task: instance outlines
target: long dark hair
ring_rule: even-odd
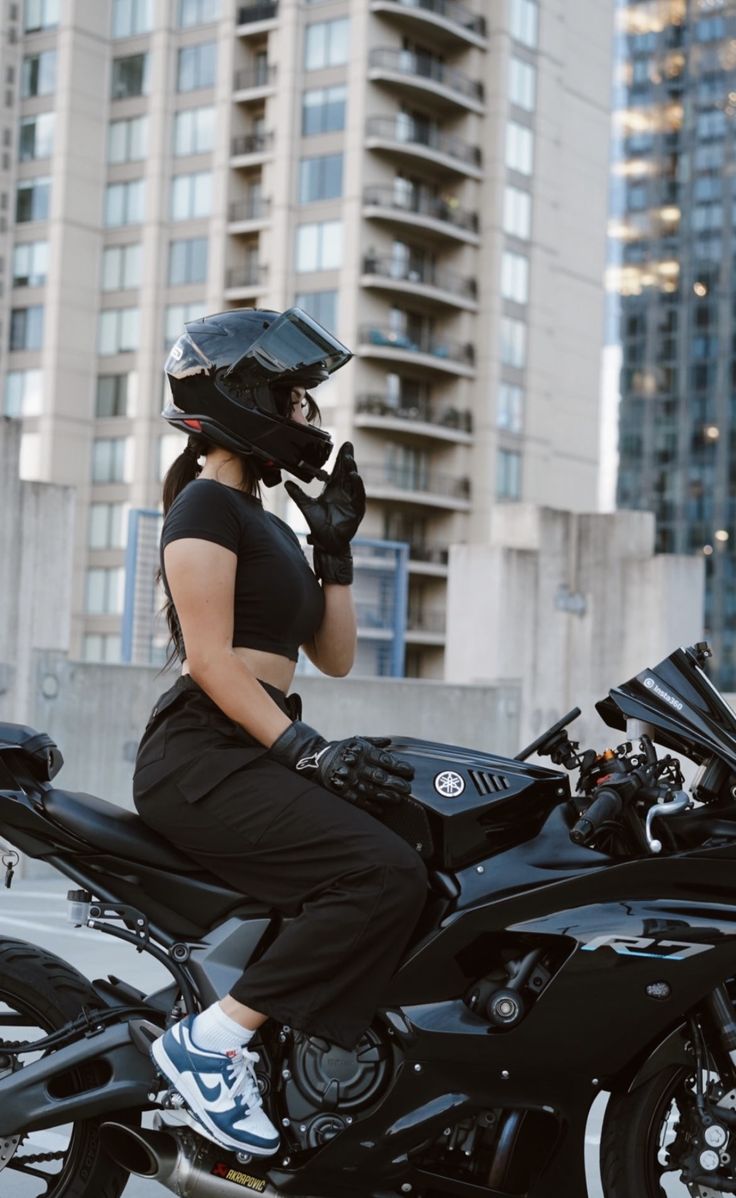
[[[191,433],[182,451],[169,468],[163,480],[163,513],[165,517],[179,493],[202,472],[198,458],[207,455],[217,447],[202,433]],[[170,652],[160,673],[169,668],[177,657],[183,662],[186,655],[179,620],[172,600],[167,596],[162,610],[165,615],[170,635]],[[241,489],[251,495],[260,497],[259,477],[253,456],[232,451],[232,456],[239,461],[242,474]],[[157,584],[163,578],[160,566],[156,574]]]

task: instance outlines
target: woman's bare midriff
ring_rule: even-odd
[[[234,647],[233,652],[244,661],[256,678],[273,686],[287,694],[293,680],[296,664],[290,659],[283,656],[263,651],[241,647]],[[190,673],[188,663],[185,659],[181,671],[182,675]]]

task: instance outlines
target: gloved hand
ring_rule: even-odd
[[[314,546],[314,572],[323,582],[350,585],[353,579],[353,568],[350,544],[365,513],[366,503],[365,489],[354,459],[352,443],[346,441],[338,452],[332,473],[319,496],[313,498],[291,480],[286,481],[285,488],[304,516],[311,530],[306,540]]]
[[[375,814],[379,814],[384,805],[394,805],[411,792],[410,782],[414,775],[413,767],[385,749],[392,742],[387,738],[367,738],[357,736],[330,742],[302,721],[297,720],[288,726],[269,749],[271,756],[289,768],[312,778],[328,790]]]

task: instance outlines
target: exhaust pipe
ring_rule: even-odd
[[[243,1198],[244,1191],[250,1194],[260,1194],[267,1198],[281,1198],[281,1194],[264,1179],[250,1172],[250,1165],[232,1165],[232,1154],[199,1136],[181,1138],[167,1132],[136,1128],[110,1121],[101,1126],[101,1138],[104,1149],[113,1160],[131,1173],[156,1180],[181,1198],[236,1198]]]

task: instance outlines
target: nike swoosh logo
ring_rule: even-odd
[[[201,1093],[206,1100],[214,1104],[224,1096],[225,1092],[222,1082],[219,1080],[215,1086],[208,1086],[196,1072],[192,1072],[192,1077]]]

